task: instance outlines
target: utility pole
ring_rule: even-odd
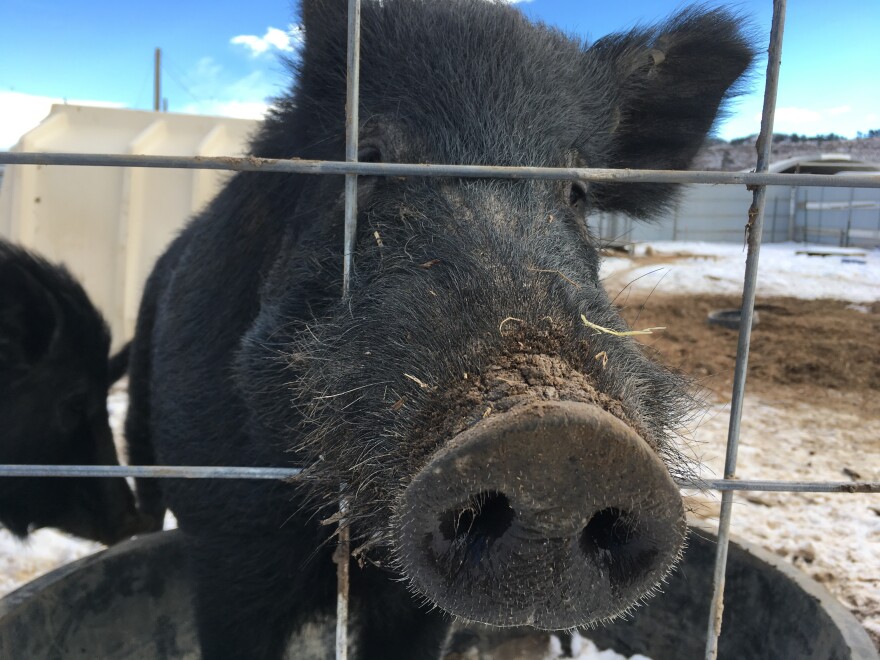
[[[154,95],[153,110],[157,112],[161,110],[161,48],[155,48],[154,75]]]

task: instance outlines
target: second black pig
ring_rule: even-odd
[[[0,429],[0,463],[114,465],[118,463],[107,411],[108,387],[125,373],[127,366],[127,347],[108,360],[110,334],[106,324],[80,284],[65,270],[19,247],[0,240]],[[145,529],[144,521],[136,514],[133,494],[124,479],[74,478],[0,478],[0,523],[22,538],[32,529],[50,526],[109,545]]]

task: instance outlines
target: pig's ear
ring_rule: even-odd
[[[748,69],[754,57],[753,38],[743,26],[743,19],[727,11],[690,8],[679,13],[664,24],[652,29],[641,29],[604,38],[595,43],[587,52],[615,107],[609,118],[608,166],[620,168],[665,169],[687,169],[715,122],[724,101],[736,93],[736,83]],[[661,210],[674,199],[676,188],[673,184],[598,184],[593,187],[598,208],[625,212],[638,217],[647,217]]]
[[[29,269],[30,265],[40,269],[42,265],[36,260],[19,250],[0,244],[0,368],[16,368],[37,363],[49,352],[60,323],[60,309],[52,294]]]

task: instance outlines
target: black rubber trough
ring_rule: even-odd
[[[739,330],[741,326],[741,309],[735,308],[730,309],[720,309],[711,311],[707,316],[707,324],[714,325],[734,330]],[[758,311],[754,311],[752,317],[752,329],[759,323],[760,317]]]
[[[178,659],[199,657],[185,566],[177,532],[164,532],[133,540],[65,566],[22,587],[0,601],[0,658]],[[783,658],[834,660],[880,660],[863,627],[824,588],[771,554],[736,540],[730,547],[720,659],[777,660]],[[707,531],[692,529],[684,560],[659,595],[637,610],[633,618],[583,632],[602,648],[612,648],[625,655],[641,653],[655,660],[703,659],[716,540]],[[487,657],[492,647],[529,633],[520,629],[459,628],[450,641],[451,657],[463,657],[453,652],[471,648],[468,657]],[[333,623],[314,629],[309,639],[299,639],[287,655],[296,658],[332,658]]]

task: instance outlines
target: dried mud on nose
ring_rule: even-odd
[[[457,384],[441,393],[442,402],[434,408],[440,411],[432,415],[425,426],[446,438],[452,438],[481,420],[493,415],[511,411],[525,404],[540,401],[570,401],[594,404],[613,415],[638,432],[638,428],[627,415],[619,401],[600,391],[590,376],[574,368],[558,355],[541,345],[526,340],[513,342],[513,347],[503,353],[495,363],[480,374],[463,373]],[[543,348],[546,352],[526,352]]]

